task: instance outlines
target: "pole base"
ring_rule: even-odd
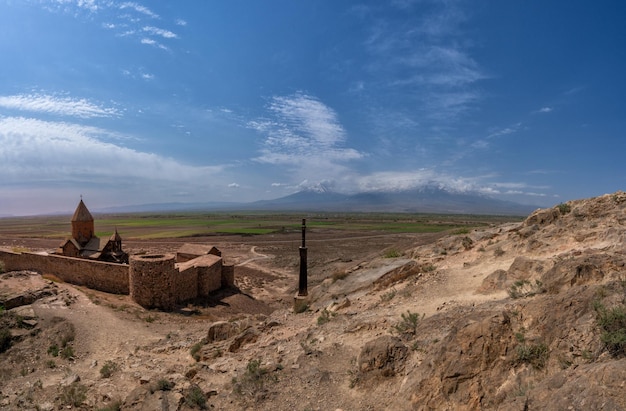
[[[307,296],[302,296],[298,294],[297,293],[294,297],[294,303],[293,307],[294,309],[294,313],[301,313],[307,310],[309,306],[309,300]]]

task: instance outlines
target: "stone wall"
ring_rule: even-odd
[[[145,255],[131,256],[130,260],[129,281],[130,296],[136,302],[146,308],[158,308],[166,310],[172,310],[177,302],[176,293],[176,286],[174,281],[177,271],[175,267],[175,257],[171,254],[163,255]]]
[[[235,287],[235,269],[234,265],[223,265],[221,271],[221,287]]]
[[[174,281],[174,289],[176,296],[176,302],[179,303],[197,298],[198,296],[198,282],[199,270],[195,268],[180,272],[177,270],[174,274],[173,283]]]
[[[0,261],[4,262],[6,271],[21,270],[30,270],[39,272],[43,274],[51,274],[68,283],[79,285],[105,292],[119,294],[129,294],[129,265],[86,260],[54,255],[46,255],[31,253],[16,253],[0,250]]]
[[[221,260],[219,262],[209,266],[198,267],[198,295],[201,297],[206,297],[212,292],[217,290],[222,287],[221,282],[222,265]]]
[[[47,255],[31,253],[17,253],[0,250],[0,260],[4,263],[6,271],[23,270],[31,270],[46,274],[51,274],[68,283],[85,286],[93,289],[111,293],[130,294],[132,299],[143,307],[173,310],[177,304],[200,297],[205,297],[222,287],[234,286],[234,265],[223,265],[223,258],[213,255],[205,255],[177,266],[174,254],[130,256],[130,265],[110,263],[55,255]]]

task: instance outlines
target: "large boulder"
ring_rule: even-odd
[[[626,269],[626,258],[620,254],[616,254],[589,252],[584,252],[561,256],[555,265],[541,276],[541,280],[549,293],[557,293],[576,285],[593,284],[601,283],[607,280],[614,279],[618,279]]]
[[[358,358],[358,367],[360,372],[365,373],[374,371],[378,371],[384,376],[392,376],[399,372],[404,368],[404,364],[408,354],[408,348],[403,344],[401,339],[397,337],[386,335],[378,338],[367,343],[362,349]]]
[[[211,324],[209,327],[207,335],[207,343],[227,340],[238,334],[240,331],[240,327],[238,323],[234,322],[223,321],[219,321]]]

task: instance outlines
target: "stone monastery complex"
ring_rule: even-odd
[[[55,253],[51,254],[30,253],[26,252],[19,253],[0,250],[0,258],[5,264],[6,270],[33,270],[45,274],[51,274],[66,282],[112,293],[129,294],[133,300],[144,307],[171,310],[177,306],[191,300],[208,297],[210,293],[223,287],[234,287],[234,266],[224,264],[221,253],[216,247],[199,244],[184,244],[176,254],[142,254],[129,256],[122,248],[122,239],[116,229],[113,235],[106,241],[95,236],[93,217],[81,199],[72,218],[72,236],[63,242]]]
[[[85,258],[101,261],[124,263],[128,263],[128,254],[122,251],[122,240],[116,229],[113,235],[106,242],[95,236],[94,220],[91,214],[81,199],[71,220],[72,230],[72,236],[63,243],[57,251],[58,254],[70,257]]]

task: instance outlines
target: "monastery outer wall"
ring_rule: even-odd
[[[0,261],[4,262],[6,271],[21,270],[31,270],[46,274],[51,274],[68,283],[84,286],[97,290],[117,294],[129,294],[129,265],[86,260],[55,255],[45,255],[30,253],[17,253],[0,250]]]
[[[235,287],[235,266],[233,265],[222,265],[221,274],[221,287]]]
[[[174,278],[177,303],[194,299],[198,297],[198,283],[199,269],[204,267],[199,267],[197,268],[189,269],[181,272],[177,270]]]
[[[234,265],[223,265],[221,260],[215,264],[192,267],[181,272],[176,267],[174,255],[147,255],[131,256],[130,265],[118,264],[54,255],[44,255],[32,253],[18,253],[0,250],[0,259],[4,264],[5,271],[24,270],[31,270],[46,274],[51,274],[66,282],[105,292],[119,294],[129,294],[133,300],[144,307],[171,310],[179,303],[199,297],[205,297],[222,287],[234,286]]]
[[[222,285],[222,265],[221,261],[217,263],[210,266],[205,266],[197,267],[198,273],[198,284],[197,282],[198,295],[201,297],[207,297],[210,293],[219,289]]]
[[[198,269],[190,269],[180,273],[175,265],[175,257],[171,254],[164,255],[147,255],[131,256],[130,263],[129,285],[131,298],[139,304],[147,308],[156,308],[166,310],[175,309],[175,304],[198,297]]]

